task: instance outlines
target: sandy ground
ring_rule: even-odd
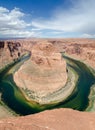
[[[0,119],[4,118],[13,117],[14,117],[14,116],[11,111],[10,111],[6,108],[4,106],[0,105]]]

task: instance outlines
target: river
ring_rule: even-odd
[[[45,103],[41,104],[33,99],[29,100],[21,90],[15,83],[13,80],[13,75],[19,68],[23,63],[29,59],[30,55],[30,53],[27,54],[21,57],[22,58],[18,60],[14,63],[13,63],[3,70],[0,74],[0,90],[2,94],[1,96],[1,100],[10,108],[17,113],[21,115],[24,115],[36,113],[47,109],[60,108],[71,108],[76,109],[82,111],[86,111],[89,106],[90,103],[90,107],[94,105],[91,105],[89,97],[91,88],[95,83],[95,75],[92,73],[95,73],[95,71],[82,62],[72,58],[64,55],[65,54],[62,54],[65,59],[67,63],[67,69],[71,74],[73,71],[73,76],[77,77],[72,81],[73,79],[69,76],[69,72],[68,75],[68,80],[65,86],[65,89],[63,88],[56,92],[50,95],[47,96],[49,97],[44,97]],[[72,85],[73,89],[69,91],[68,91],[71,87]],[[64,97],[64,96],[66,92],[69,92],[65,95],[68,95]],[[59,98],[56,100],[55,96]],[[72,83],[73,82],[75,83]],[[89,110],[90,112],[90,109]]]

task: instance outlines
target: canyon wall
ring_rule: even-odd
[[[94,130],[95,128],[95,113],[81,112],[69,109],[54,109],[56,110],[51,110],[42,112],[34,115],[25,116],[25,117],[8,118],[0,120],[0,130],[44,130],[88,130]],[[85,62],[94,68],[95,68],[95,40],[91,39],[20,39],[22,40],[0,41],[0,69],[13,62],[16,60],[26,52],[27,50],[32,52],[32,47],[33,49],[34,44],[41,42],[45,42],[46,41],[51,43],[57,48],[56,52],[63,52],[75,58],[83,60]],[[42,62],[38,60],[39,61],[35,62],[41,64]],[[34,54],[34,61],[36,60]],[[36,54],[36,53],[37,52],[33,53]]]
[[[32,51],[32,48],[34,44],[41,42],[43,43],[44,42],[50,42],[57,48],[56,52],[64,52],[78,59],[80,59],[86,62],[90,65],[94,67],[95,69],[95,40],[93,39],[78,39],[74,38],[72,39],[26,39],[12,40],[0,41],[0,69],[2,68],[11,62],[15,60],[25,53],[27,50]]]

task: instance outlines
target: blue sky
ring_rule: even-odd
[[[20,38],[24,37],[28,38],[32,37],[51,38],[78,37],[91,38],[95,38],[95,1],[93,0],[0,0],[0,38],[16,38],[14,37]]]

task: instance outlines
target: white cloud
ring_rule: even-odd
[[[90,35],[92,34],[84,34],[80,37],[87,38],[95,38],[95,34]]]
[[[0,13],[4,13],[9,12],[9,10],[3,7],[0,7]]]
[[[30,22],[27,22],[26,18],[26,14],[21,11],[20,9],[16,8],[15,8],[11,10],[8,9],[3,7],[0,7],[0,37],[40,37],[63,37],[72,37],[80,35],[78,36],[81,37],[95,37],[95,17],[94,19],[95,11],[95,4],[94,0],[68,0],[72,2],[71,6],[66,9],[66,6],[64,9],[64,6],[59,8],[59,7],[52,11],[51,17],[45,18],[38,18],[34,19],[32,18]]]
[[[51,31],[51,34],[62,34],[64,32],[60,31]]]
[[[32,30],[32,28],[31,23],[24,22],[26,21],[24,20],[23,20],[25,15],[24,13],[19,10],[21,9],[15,8],[11,10],[9,10],[3,7],[0,7],[0,37],[30,37],[39,35],[39,31],[38,33]]]
[[[43,20],[38,19],[32,22],[32,25],[37,28],[44,30],[46,29],[58,31],[63,31],[65,33],[70,32],[77,33],[75,32],[80,33],[92,35],[94,36],[95,32],[95,17],[94,19],[95,15],[95,1],[93,0],[71,0],[72,4],[72,5],[73,6],[68,9],[67,10],[63,8],[59,9],[59,8],[54,11],[52,17],[46,20],[42,19]]]

